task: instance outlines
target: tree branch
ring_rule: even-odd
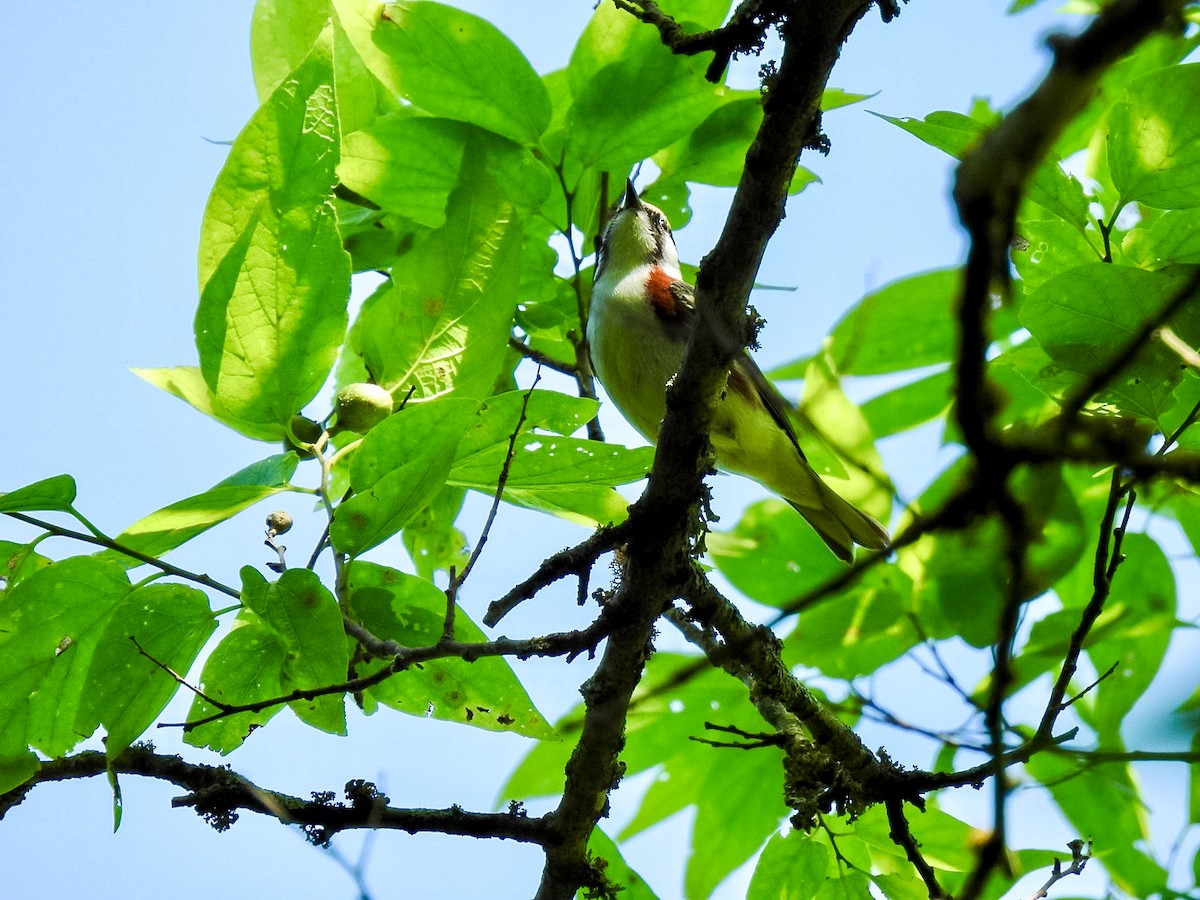
[[[365,781],[350,781],[345,788],[347,803],[334,803],[332,792],[315,795],[310,801],[258,786],[227,768],[188,762],[177,756],[159,755],[146,745],[134,745],[109,760],[103,752],[90,751],[43,763],[34,778],[0,796],[0,819],[39,784],[102,775],[109,771],[166,780],[189,792],[172,800],[172,807],[191,807],[219,832],[231,827],[243,810],[274,817],[284,824],[302,825],[312,843],[325,844],[336,832],[354,829],[396,829],[411,833],[432,832],[464,836],[501,838],[544,845],[553,839],[543,819],[527,817],[517,806],[504,813],[471,813],[455,806],[448,809],[408,809],[389,806],[388,799]]]
[[[42,529],[54,535],[69,538],[105,548],[126,556],[170,574],[218,591],[236,599],[241,600],[240,591],[219,582],[204,574],[195,573],[182,569],[155,557],[126,546],[102,535],[83,534],[18,512],[6,512],[4,515]]]
[[[667,391],[667,411],[658,439],[655,461],[647,490],[631,511],[627,570],[616,597],[629,619],[611,632],[596,673],[583,687],[586,710],[580,739],[567,766],[567,782],[559,807],[549,815],[562,844],[548,848],[538,900],[569,900],[581,885],[592,885],[601,877],[588,863],[586,843],[622,771],[617,757],[624,745],[624,727],[630,701],[651,650],[654,622],[691,579],[691,539],[697,535],[692,510],[703,495],[702,478],[709,469],[708,433],[716,400],[725,383],[729,362],[745,342],[745,305],[767,243],[782,217],[789,183],[802,149],[818,145],[820,98],[842,43],[869,6],[869,0],[830,1],[818,4],[789,4],[781,66],[765,97],[763,121],[749,151],[728,219],[716,247],[703,262],[697,280],[696,321],[680,371]]]
[[[1182,0],[1114,0],[1079,37],[1050,39],[1056,60],[1040,86],[965,154],[957,172],[954,199],[971,241],[958,310],[960,340],[955,361],[955,407],[959,426],[981,482],[996,486],[991,499],[1005,520],[1009,546],[1010,580],[997,643],[997,659],[986,712],[992,747],[991,773],[995,778],[994,827],[965,883],[959,900],[973,900],[982,895],[1004,852],[1006,796],[1002,709],[1010,676],[1011,646],[1023,591],[1017,581],[1023,573],[1025,540],[1019,512],[1006,484],[1016,462],[995,439],[993,413],[999,409],[999,394],[987,379],[988,319],[993,295],[1007,300],[1010,294],[1009,246],[1013,240],[1017,210],[1029,178],[1061,131],[1092,98],[1095,85],[1106,69],[1150,34],[1172,22],[1181,23]],[[1048,741],[1084,639],[1101,608],[1108,591],[1098,575],[1096,589],[1072,640],[1071,650],[1056,683],[1036,738]],[[1080,408],[1103,381],[1093,378],[1085,392],[1069,401],[1063,419],[1072,425]],[[1097,375],[1110,378],[1141,346],[1124,348]],[[1107,556],[1107,541],[1103,537],[1096,557]],[[1179,296],[1188,296],[1195,286],[1187,284]],[[1162,323],[1157,320],[1147,331],[1146,338]]]

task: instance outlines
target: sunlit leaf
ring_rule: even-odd
[[[101,637],[76,725],[81,733],[92,733],[99,725],[106,729],[105,751],[111,759],[144,733],[181,687],[167,670],[186,674],[217,624],[205,595],[195,588],[178,584],[152,583],[133,590],[117,605]]]
[[[1152,319],[1183,285],[1187,272],[1150,272],[1130,267],[1096,262],[1070,269],[1053,277],[1026,298],[1020,312],[1021,322],[1056,363],[1073,372],[1088,376],[1101,368],[1140,333],[1144,323]],[[1183,373],[1177,356],[1160,342],[1148,340],[1132,362],[1123,367],[1104,384],[1102,398],[1111,400],[1127,413],[1144,416],[1155,423],[1174,402],[1170,392]],[[1186,306],[1170,321],[1184,340],[1200,345],[1200,310],[1193,304]]]
[[[209,199],[201,234],[200,267],[201,297],[194,324],[201,371],[210,396],[207,404],[220,420],[254,438],[282,437],[287,421],[314,397],[330,371],[346,328],[350,266],[338,233],[332,197],[340,139],[332,71],[332,30],[326,30],[301,65],[268,99],[237,138]]]
[[[0,736],[0,757],[22,756],[27,744],[51,757],[62,756],[91,734],[78,732],[76,724],[91,682],[90,671],[111,617],[132,589],[122,566],[92,557],[72,557],[36,571],[10,589],[0,610]]]
[[[398,532],[437,495],[446,481],[458,444],[469,426],[476,407],[473,401],[444,397],[432,403],[411,405],[384,420],[366,436],[350,461],[350,483],[356,493],[337,507],[329,534],[336,548],[351,555],[357,555]]]
[[[1037,755],[1025,765],[1029,774],[1047,787],[1051,796],[1078,833],[1091,838],[1093,854],[1121,890],[1134,897],[1151,897],[1163,891],[1166,885],[1166,874],[1160,865],[1140,848],[1149,840],[1147,813],[1129,765],[1121,762],[1087,768],[1068,757],[1045,753]]]
[[[506,660],[498,657],[481,658],[471,662],[452,656],[426,661],[368,689],[368,695],[382,704],[406,713],[468,724],[494,731],[511,731],[527,737],[545,739],[554,735],[552,729],[533,704]],[[443,633],[447,603],[445,593],[427,580],[364,561],[354,561],[347,570],[347,590],[351,615],[377,637],[398,641],[409,648],[435,645]],[[482,642],[487,638],[460,608],[455,615],[454,637],[459,641]],[[355,664],[359,675],[367,675],[386,664],[386,660]]]
[[[473,123],[523,144],[534,144],[550,119],[550,102],[539,77],[519,49],[490,22],[462,10],[436,2],[402,2],[386,4],[364,4],[346,0],[333,0],[341,24],[367,66],[389,89],[431,114]]]
[[[803,832],[793,830],[785,837],[776,835],[771,838],[758,861],[747,892],[747,900],[811,900],[828,877],[829,853],[826,847],[813,841]]]
[[[348,658],[340,608],[335,598],[313,571],[301,568],[288,569],[274,582],[267,582],[258,571],[250,567],[242,567],[244,605],[280,636],[286,649],[286,654],[280,675],[280,686],[284,692],[322,688],[344,682],[347,676]],[[300,719],[313,726],[337,734],[345,734],[346,724],[342,694],[331,694],[307,700],[295,700],[289,705]]]
[[[70,475],[60,475],[48,478],[14,490],[0,493],[0,512],[53,511],[70,512],[76,497],[76,483]]]
[[[283,695],[281,674],[289,650],[280,635],[252,612],[243,609],[238,615],[233,628],[217,645],[206,661],[201,674],[200,687],[204,694],[226,705],[252,705]],[[215,720],[189,729],[183,737],[186,743],[199,747],[207,747],[225,756],[240,747],[253,730],[265,724],[282,709],[282,705],[269,705],[260,710],[223,715],[218,708],[198,695],[194,700],[187,718],[190,722],[217,716]]]
[[[117,543],[147,555],[160,556],[266,498],[290,489],[289,480],[299,463],[296,453],[286,453],[270,457],[247,467],[223,480],[206,491],[172,504],[142,518],[125,529],[116,538]],[[106,551],[112,558],[130,567],[138,565],[140,561],[115,551]]]
[[[372,379],[402,398],[413,388],[417,399],[452,393],[477,400],[490,395],[507,349],[509,326],[517,305],[523,222],[488,173],[463,165],[459,184],[451,197],[445,226],[417,242],[392,268],[390,286],[374,293],[363,307],[351,331],[349,345],[361,356]]]
[[[947,362],[952,356],[955,338],[954,301],[960,289],[960,272],[956,269],[944,269],[913,276],[893,283],[864,297],[832,330],[829,351],[839,371],[845,374],[864,375],[885,373]]]
[[[1108,148],[1110,171],[1123,202],[1139,202],[1155,208],[1192,208],[1200,205],[1200,119],[1195,114],[1194,100],[1200,91],[1200,63],[1162,68],[1129,83],[1125,100],[1114,105],[1108,119]]]

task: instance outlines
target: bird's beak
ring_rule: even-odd
[[[625,193],[621,205],[621,209],[640,209],[643,205],[631,179],[627,179],[627,183]]]

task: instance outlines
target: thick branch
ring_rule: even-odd
[[[168,781],[189,792],[171,801],[174,807],[192,807],[215,828],[223,831],[236,821],[240,809],[270,816],[285,824],[302,825],[316,843],[324,843],[337,832],[352,829],[397,829],[411,833],[430,832],[477,837],[493,837],[542,844],[552,839],[543,819],[529,817],[516,808],[506,813],[473,813],[454,807],[447,809],[408,809],[388,806],[388,799],[366,782],[353,781],[346,785],[347,803],[333,803],[332,794],[317,795],[311,801],[260,787],[227,768],[187,762],[180,757],[157,754],[144,746],[133,745],[109,761],[102,752],[89,751],[42,764],[36,776],[0,797],[0,817],[23,800],[37,784],[102,775],[110,769],[119,774],[139,775]]]
[[[624,728],[631,695],[641,678],[656,620],[691,578],[690,540],[694,532],[692,511],[702,494],[701,478],[708,470],[708,435],[714,404],[724,384],[729,362],[745,342],[745,303],[767,243],[782,217],[790,179],[802,149],[818,144],[820,98],[842,43],[870,4],[869,0],[815,3],[788,6],[792,18],[783,27],[785,46],[782,62],[764,103],[764,117],[746,163],[726,225],[715,249],[702,264],[697,283],[697,322],[682,366],[667,395],[667,413],[659,435],[655,462],[647,491],[631,512],[627,575],[617,595],[628,623],[611,631],[599,668],[584,687],[586,710],[581,736],[567,768],[567,785],[560,805],[550,816],[562,844],[548,849],[538,900],[565,900],[574,896],[578,887],[597,877],[586,859],[586,843],[622,771],[617,757],[624,745]]]

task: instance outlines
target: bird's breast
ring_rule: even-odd
[[[685,344],[667,333],[661,315],[655,308],[648,293],[650,270],[638,270],[619,280],[601,279],[594,287],[588,325],[588,336],[594,369],[608,396],[630,423],[648,440],[654,441],[665,412],[665,389],[681,364]]]

